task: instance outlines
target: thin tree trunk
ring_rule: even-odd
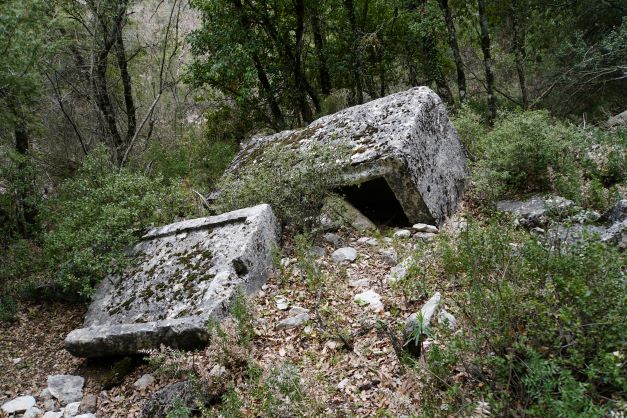
[[[489,31],[485,0],[478,0],[478,7],[480,26],[480,33],[481,47],[484,58],[484,64],[486,76],[486,82],[488,109],[491,124],[496,118],[496,98],[494,92],[495,79],[494,74],[494,67],[493,60],[491,56],[491,51]]]
[[[526,56],[525,39],[525,34],[524,13],[518,0],[512,0],[512,9],[513,43],[516,67],[521,92],[523,108],[524,110],[528,109],[529,105],[528,93],[527,89],[525,67]],[[523,14],[523,18],[521,20],[521,14]]]
[[[259,81],[263,89],[271,111],[274,122],[275,128],[279,129],[285,126],[285,120],[275,96],[274,91],[259,57],[256,53],[252,53],[252,57]],[[234,0],[233,3],[239,14],[241,26],[248,36],[250,28],[250,22],[245,14],[241,0]]]
[[[464,64],[461,55],[458,43],[456,30],[453,17],[447,0],[439,0],[440,7],[444,14],[444,18],[447,26],[449,45],[452,51],[457,73],[457,82],[460,101],[463,105],[466,101],[466,94],[467,90],[466,83],[466,78],[464,68]]]
[[[113,145],[116,155],[122,148],[123,142],[117,126],[115,110],[112,103],[107,84],[107,63],[108,51],[101,51],[96,54],[94,70],[94,78],[92,82],[97,105],[105,120],[106,125],[112,139]]]
[[[352,41],[350,46],[351,56],[351,63],[350,65],[353,82],[354,101],[357,105],[363,103],[363,85],[360,72],[361,68],[360,59],[360,55],[358,49],[358,44],[359,36],[358,32],[353,0],[344,0],[344,4],[348,17],[352,35]]]
[[[302,65],[302,53],[304,29],[304,5],[303,0],[296,0],[295,3],[296,21],[295,38],[295,46],[293,68],[296,90],[297,103],[300,109],[301,116],[305,122],[309,123],[314,119],[306,97],[305,83]]]
[[[121,29],[116,32],[115,51],[116,58],[122,81],[126,115],[127,117],[127,127],[124,145],[127,146],[134,135],[137,127],[136,112],[132,91],[132,81],[128,69],[128,63]]]
[[[31,204],[31,199],[34,193],[32,181],[30,177],[29,163],[27,160],[29,156],[29,139],[26,124],[20,117],[14,128],[15,142],[15,150],[20,156],[18,163],[18,172],[21,177],[17,186],[16,201],[16,213],[18,232],[24,237],[29,237],[31,230],[31,226],[35,224],[36,214],[35,207]]]
[[[318,14],[316,7],[312,7],[310,13],[310,20],[313,34],[314,42],[318,63],[319,82],[322,93],[326,96],[330,94],[331,89],[331,85],[329,73],[327,65],[327,60],[322,31]]]
[[[426,59],[424,63],[427,75],[431,80],[435,82],[438,95],[448,104],[454,107],[455,105],[451,90],[445,77],[442,65],[437,48],[437,46],[433,31],[429,31],[429,33],[424,34],[421,40]],[[421,0],[418,5],[424,9],[426,6],[426,0]]]

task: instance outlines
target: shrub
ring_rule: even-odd
[[[296,150],[274,143],[266,149],[262,157],[255,162],[247,164],[239,172],[225,176],[218,185],[219,194],[215,203],[216,209],[222,212],[263,203],[270,204],[278,217],[285,223],[292,223],[297,226],[308,229],[315,227],[325,196],[333,189],[337,187],[340,176],[347,162],[348,150],[345,145],[315,145],[304,151]]]
[[[455,376],[461,366],[472,381],[449,400],[461,404],[468,398],[489,400],[491,407],[502,415],[528,414],[532,416],[602,416],[610,407],[606,400],[620,400],[627,381],[622,370],[624,359],[624,342],[627,335],[624,325],[626,294],[624,271],[626,258],[615,249],[593,241],[584,241],[575,246],[554,250],[532,236],[495,223],[483,227],[471,224],[458,240],[441,241],[440,251],[443,272],[464,290],[457,303],[463,315],[461,332],[445,337],[446,353],[439,349],[430,351],[427,360],[435,374],[450,387],[462,388]],[[451,359],[458,361],[456,367],[451,366]]]
[[[86,159],[83,166],[74,177],[61,184],[57,195],[46,203],[42,212],[42,220],[49,230],[43,237],[43,248],[54,272],[54,281],[66,290],[88,296],[92,293],[94,285],[107,274],[125,264],[124,252],[141,236],[143,229],[151,225],[167,223],[194,211],[189,202],[193,201],[178,184],[165,182],[161,177],[152,178],[126,169],[118,169],[111,164],[104,149],[99,147]]]
[[[476,148],[480,158],[475,167],[474,174],[477,196],[481,199],[489,202],[509,193],[533,192],[554,190],[565,197],[573,199],[578,197],[580,190],[580,182],[581,172],[579,162],[583,155],[585,136],[574,126],[551,120],[547,112],[539,111],[529,112],[504,114],[496,123],[494,129],[479,139]]]

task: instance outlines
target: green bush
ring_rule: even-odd
[[[491,406],[502,415],[528,414],[532,416],[602,416],[610,408],[613,401],[623,400],[622,392],[627,382],[623,369],[625,341],[627,334],[624,324],[627,296],[625,284],[626,256],[615,249],[593,241],[584,241],[570,248],[551,249],[532,236],[495,223],[485,226],[471,224],[458,240],[442,240],[439,248],[443,272],[464,290],[457,302],[464,324],[459,333],[445,336],[446,354],[440,349],[432,351],[427,358],[435,374],[450,387],[462,388],[454,378],[460,366],[470,375],[472,383],[450,401],[462,404],[466,398],[491,400]],[[451,367],[451,359],[458,361],[457,367]]]
[[[202,134],[199,129],[190,128],[182,140],[176,143],[155,141],[147,150],[143,158],[147,163],[151,165],[154,171],[165,178],[171,179],[176,178],[184,179],[194,187],[202,191],[208,191],[213,187],[233,158],[237,150],[236,141],[227,136],[223,138],[214,138]]]
[[[124,253],[141,235],[144,228],[152,225],[168,223],[179,217],[192,213],[194,209],[190,204],[194,200],[177,183],[168,183],[159,177],[153,178],[125,169],[117,169],[110,161],[105,150],[99,147],[86,159],[83,166],[74,177],[61,184],[57,194],[44,205],[42,212],[42,220],[49,230],[43,237],[43,249],[54,273],[54,281],[68,291],[87,296],[91,294],[94,285],[107,274],[124,265]]]
[[[338,184],[342,171],[347,163],[348,151],[346,145],[315,145],[304,151],[295,150],[275,144],[268,147],[263,154],[256,162],[248,164],[236,173],[225,176],[218,185],[219,195],[215,202],[216,209],[221,212],[264,203],[270,204],[278,217],[284,222],[308,229],[315,228],[324,199]]]
[[[478,197],[489,202],[511,193],[539,192],[553,190],[567,198],[577,198],[580,192],[581,182],[581,172],[579,162],[583,156],[586,139],[582,132],[573,126],[552,120],[546,111],[532,111],[521,113],[510,113],[503,115],[496,123],[493,130],[480,138],[476,147],[479,159],[474,168],[473,178]]]

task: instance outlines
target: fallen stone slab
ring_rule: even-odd
[[[3,404],[0,409],[3,413],[8,415],[11,414],[22,413],[31,408],[35,406],[36,402],[35,398],[32,396],[21,396],[14,399]]]
[[[47,377],[48,389],[52,396],[58,400],[63,405],[65,405],[76,402],[80,402],[83,396],[83,388],[85,380],[83,377],[70,375],[52,375]]]
[[[254,137],[245,143],[224,175],[235,175],[244,167],[263,159],[264,152],[275,144],[295,150],[305,151],[315,144],[339,145],[347,143],[350,149],[350,165],[342,179],[339,191],[366,216],[394,209],[390,216],[396,215],[396,208],[411,223],[422,222],[439,225],[455,211],[462,194],[467,173],[465,153],[455,130],[448,118],[446,108],[441,99],[428,87],[418,87],[397,93],[320,118],[303,129],[284,131],[273,135]],[[220,194],[219,190],[211,194],[210,199],[215,199]]]
[[[82,328],[73,331],[65,338],[65,347],[71,354],[81,357],[93,357],[134,353],[163,345],[181,349],[205,345],[209,337],[206,325],[208,319],[220,320],[227,315],[232,301],[239,289],[249,294],[262,287],[272,266],[271,248],[279,241],[279,225],[270,207],[264,204],[215,216],[183,221],[150,230],[134,249],[134,264],[123,273],[111,276],[102,281],[98,287]]]

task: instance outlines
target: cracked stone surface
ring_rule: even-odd
[[[443,101],[428,87],[417,87],[406,91],[397,93],[320,118],[303,129],[285,131],[268,136],[257,136],[246,142],[225,174],[236,174],[239,169],[262,158],[265,150],[272,144],[282,144],[293,149],[306,150],[315,144],[348,143],[351,148],[350,167],[343,179],[344,186],[354,185],[381,178],[385,180],[397,199],[409,221],[439,225],[455,211],[462,194],[467,173],[465,153],[455,130],[450,122]],[[220,191],[216,191],[209,198],[216,198]]]
[[[204,345],[209,340],[205,324],[209,318],[220,320],[227,315],[230,305],[239,288],[248,294],[257,290],[263,285],[272,266],[271,247],[279,241],[280,227],[270,207],[264,204],[210,217],[187,220],[150,230],[133,250],[134,262],[124,273],[108,277],[101,282],[85,318],[83,328],[72,331],[65,339],[66,349],[75,356],[90,357],[135,353],[141,350],[158,347],[162,344],[176,348],[191,348]]]

